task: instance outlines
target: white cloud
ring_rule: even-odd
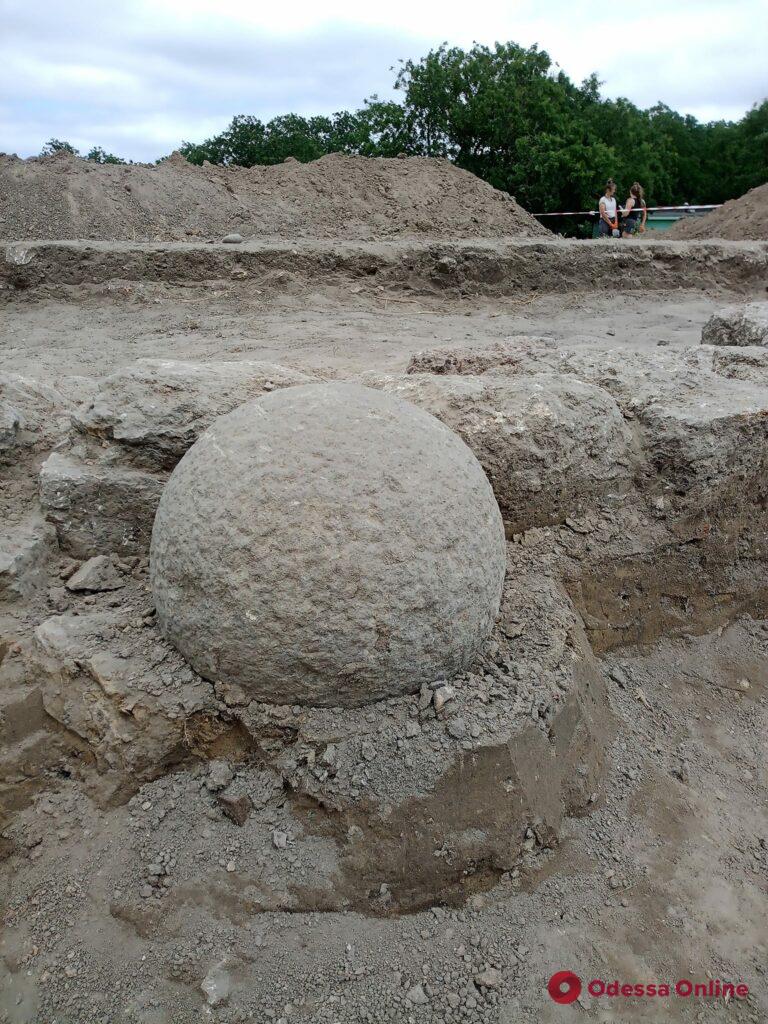
[[[95,143],[134,159],[151,159],[170,151],[183,139],[201,139],[224,127],[235,113],[253,113],[265,119],[282,112],[325,113],[359,106],[368,94],[391,95],[394,74],[389,68],[401,57],[418,57],[443,40],[459,45],[514,40],[526,46],[537,42],[576,82],[596,70],[607,95],[624,95],[644,107],[659,100],[704,119],[735,118],[768,94],[765,47],[768,36],[768,7],[763,0],[678,0],[677,4],[651,0],[639,8],[612,11],[594,0],[575,4],[566,0],[478,0],[471,6],[394,0],[382,5],[365,5],[356,0],[329,0],[321,5],[303,0],[270,5],[241,0],[84,0],[68,5],[53,0],[0,0],[0,150],[31,155],[51,136],[63,137],[85,150]]]

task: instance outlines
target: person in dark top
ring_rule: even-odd
[[[630,194],[625,204],[622,228],[622,238],[630,238],[644,232],[647,218],[647,209],[642,186],[637,181],[630,187]]]

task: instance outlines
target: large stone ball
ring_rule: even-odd
[[[358,385],[337,383],[292,387],[261,397],[216,420],[180,461],[163,491],[152,534],[151,576],[159,623],[166,636],[204,678],[240,685],[253,699],[277,704],[356,705],[417,690],[421,685],[467,668],[490,632],[500,604],[505,565],[505,543],[501,517],[493,492],[475,456],[459,437],[432,416],[406,402]]]

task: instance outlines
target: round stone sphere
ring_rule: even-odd
[[[505,540],[501,516],[489,482],[473,453],[456,434],[429,414],[400,399],[351,383],[321,383],[278,390],[248,403],[215,421],[181,459],[164,489],[153,528],[151,548],[151,578],[160,629],[204,678],[239,686],[251,699],[276,704],[354,706],[406,693],[467,668],[491,630],[500,605],[505,568]]]

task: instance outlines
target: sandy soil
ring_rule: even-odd
[[[0,235],[1,239],[58,238],[119,239],[157,241],[195,237],[218,238],[236,232],[247,238],[325,238],[450,237],[549,236],[549,232],[509,196],[444,160],[415,157],[396,159],[350,157],[336,153],[306,164],[293,161],[271,166],[239,167],[193,166],[177,153],[158,165],[98,165],[63,153],[52,157],[24,160],[0,155]]]
[[[592,293],[507,299],[453,301],[449,298],[378,297],[345,300],[336,292],[265,301],[238,288],[215,282],[210,288],[173,288],[160,285],[125,286],[125,296],[110,288],[111,295],[79,293],[76,301],[22,301],[8,308],[2,335],[0,367],[7,371],[45,377],[67,392],[67,376],[101,377],[138,358],[157,357],[188,359],[265,359],[339,378],[369,370],[402,371],[413,352],[449,343],[479,347],[514,334],[546,335],[572,344],[602,342],[608,347],[625,346],[642,349],[661,343],[684,346],[698,343],[704,322],[722,303],[722,298],[679,292],[652,295],[596,296]]]
[[[686,240],[701,239],[768,240],[768,182],[751,190],[739,198],[726,202],[718,209],[703,217],[677,223],[668,233],[669,239],[682,239]]]
[[[650,649],[617,651],[602,662],[618,731],[609,753],[608,779],[589,816],[570,820],[554,849],[533,842],[522,863],[490,891],[473,896],[467,905],[387,918],[348,913],[249,913],[238,861],[244,854],[240,829],[205,800],[205,766],[191,767],[144,786],[130,805],[97,808],[74,780],[55,776],[6,832],[20,851],[0,866],[0,1021],[18,1024],[245,1022],[424,1022],[480,1020],[502,1024],[536,1024],[581,1019],[598,1023],[732,1020],[757,1024],[767,1019],[768,818],[764,737],[768,723],[768,623],[745,618],[706,636],[664,640]],[[0,369],[44,379],[69,396],[87,396],[95,380],[143,356],[196,359],[267,359],[336,379],[369,370],[402,370],[417,350],[448,344],[483,346],[514,334],[544,334],[570,346],[589,342],[640,351],[698,343],[702,325],[723,298],[682,292],[627,296],[578,294],[491,300],[442,297],[303,295],[265,301],[233,286],[177,288],[157,284],[72,291],[67,297],[30,296],[5,303],[0,341]],[[581,996],[573,1006],[557,1006],[546,993],[549,975],[564,969],[607,982],[744,981],[751,991],[745,1000]],[[134,908],[150,860],[162,859],[172,883],[161,912]],[[227,987],[229,996],[212,1006],[205,995]]]
[[[569,823],[556,850],[537,849],[496,890],[473,898],[465,909],[440,908],[403,918],[381,919],[353,914],[247,914],[242,904],[246,883],[236,870],[241,851],[237,827],[195,798],[201,782],[185,773],[141,790],[134,805],[101,813],[74,784],[59,780],[15,829],[29,848],[0,879],[6,926],[0,947],[0,1019],[11,1022],[78,1021],[186,1022],[191,1021],[443,1021],[449,997],[474,992],[481,1019],[506,1024],[544,1024],[565,1019],[606,1022],[734,1021],[758,1023],[766,1020],[766,871],[768,867],[768,819],[764,798],[768,624],[746,620],[714,636],[662,643],[651,654],[627,650],[605,664],[620,731],[611,751],[609,781],[592,814]],[[557,970],[573,970],[585,981],[655,982],[744,980],[753,991],[748,999],[732,1002],[680,997],[635,999],[582,996],[573,1007],[556,1006],[546,994],[547,979]],[[140,887],[147,857],[158,857],[158,838],[139,808],[148,804],[163,809],[162,852],[175,860],[198,859],[202,878],[176,877],[162,916],[149,911],[127,917],[121,900]],[[218,970],[230,979],[230,1004],[207,1008],[201,984]],[[490,965],[504,980],[481,996],[471,979]],[[405,996],[420,984],[426,999],[413,1002]]]

